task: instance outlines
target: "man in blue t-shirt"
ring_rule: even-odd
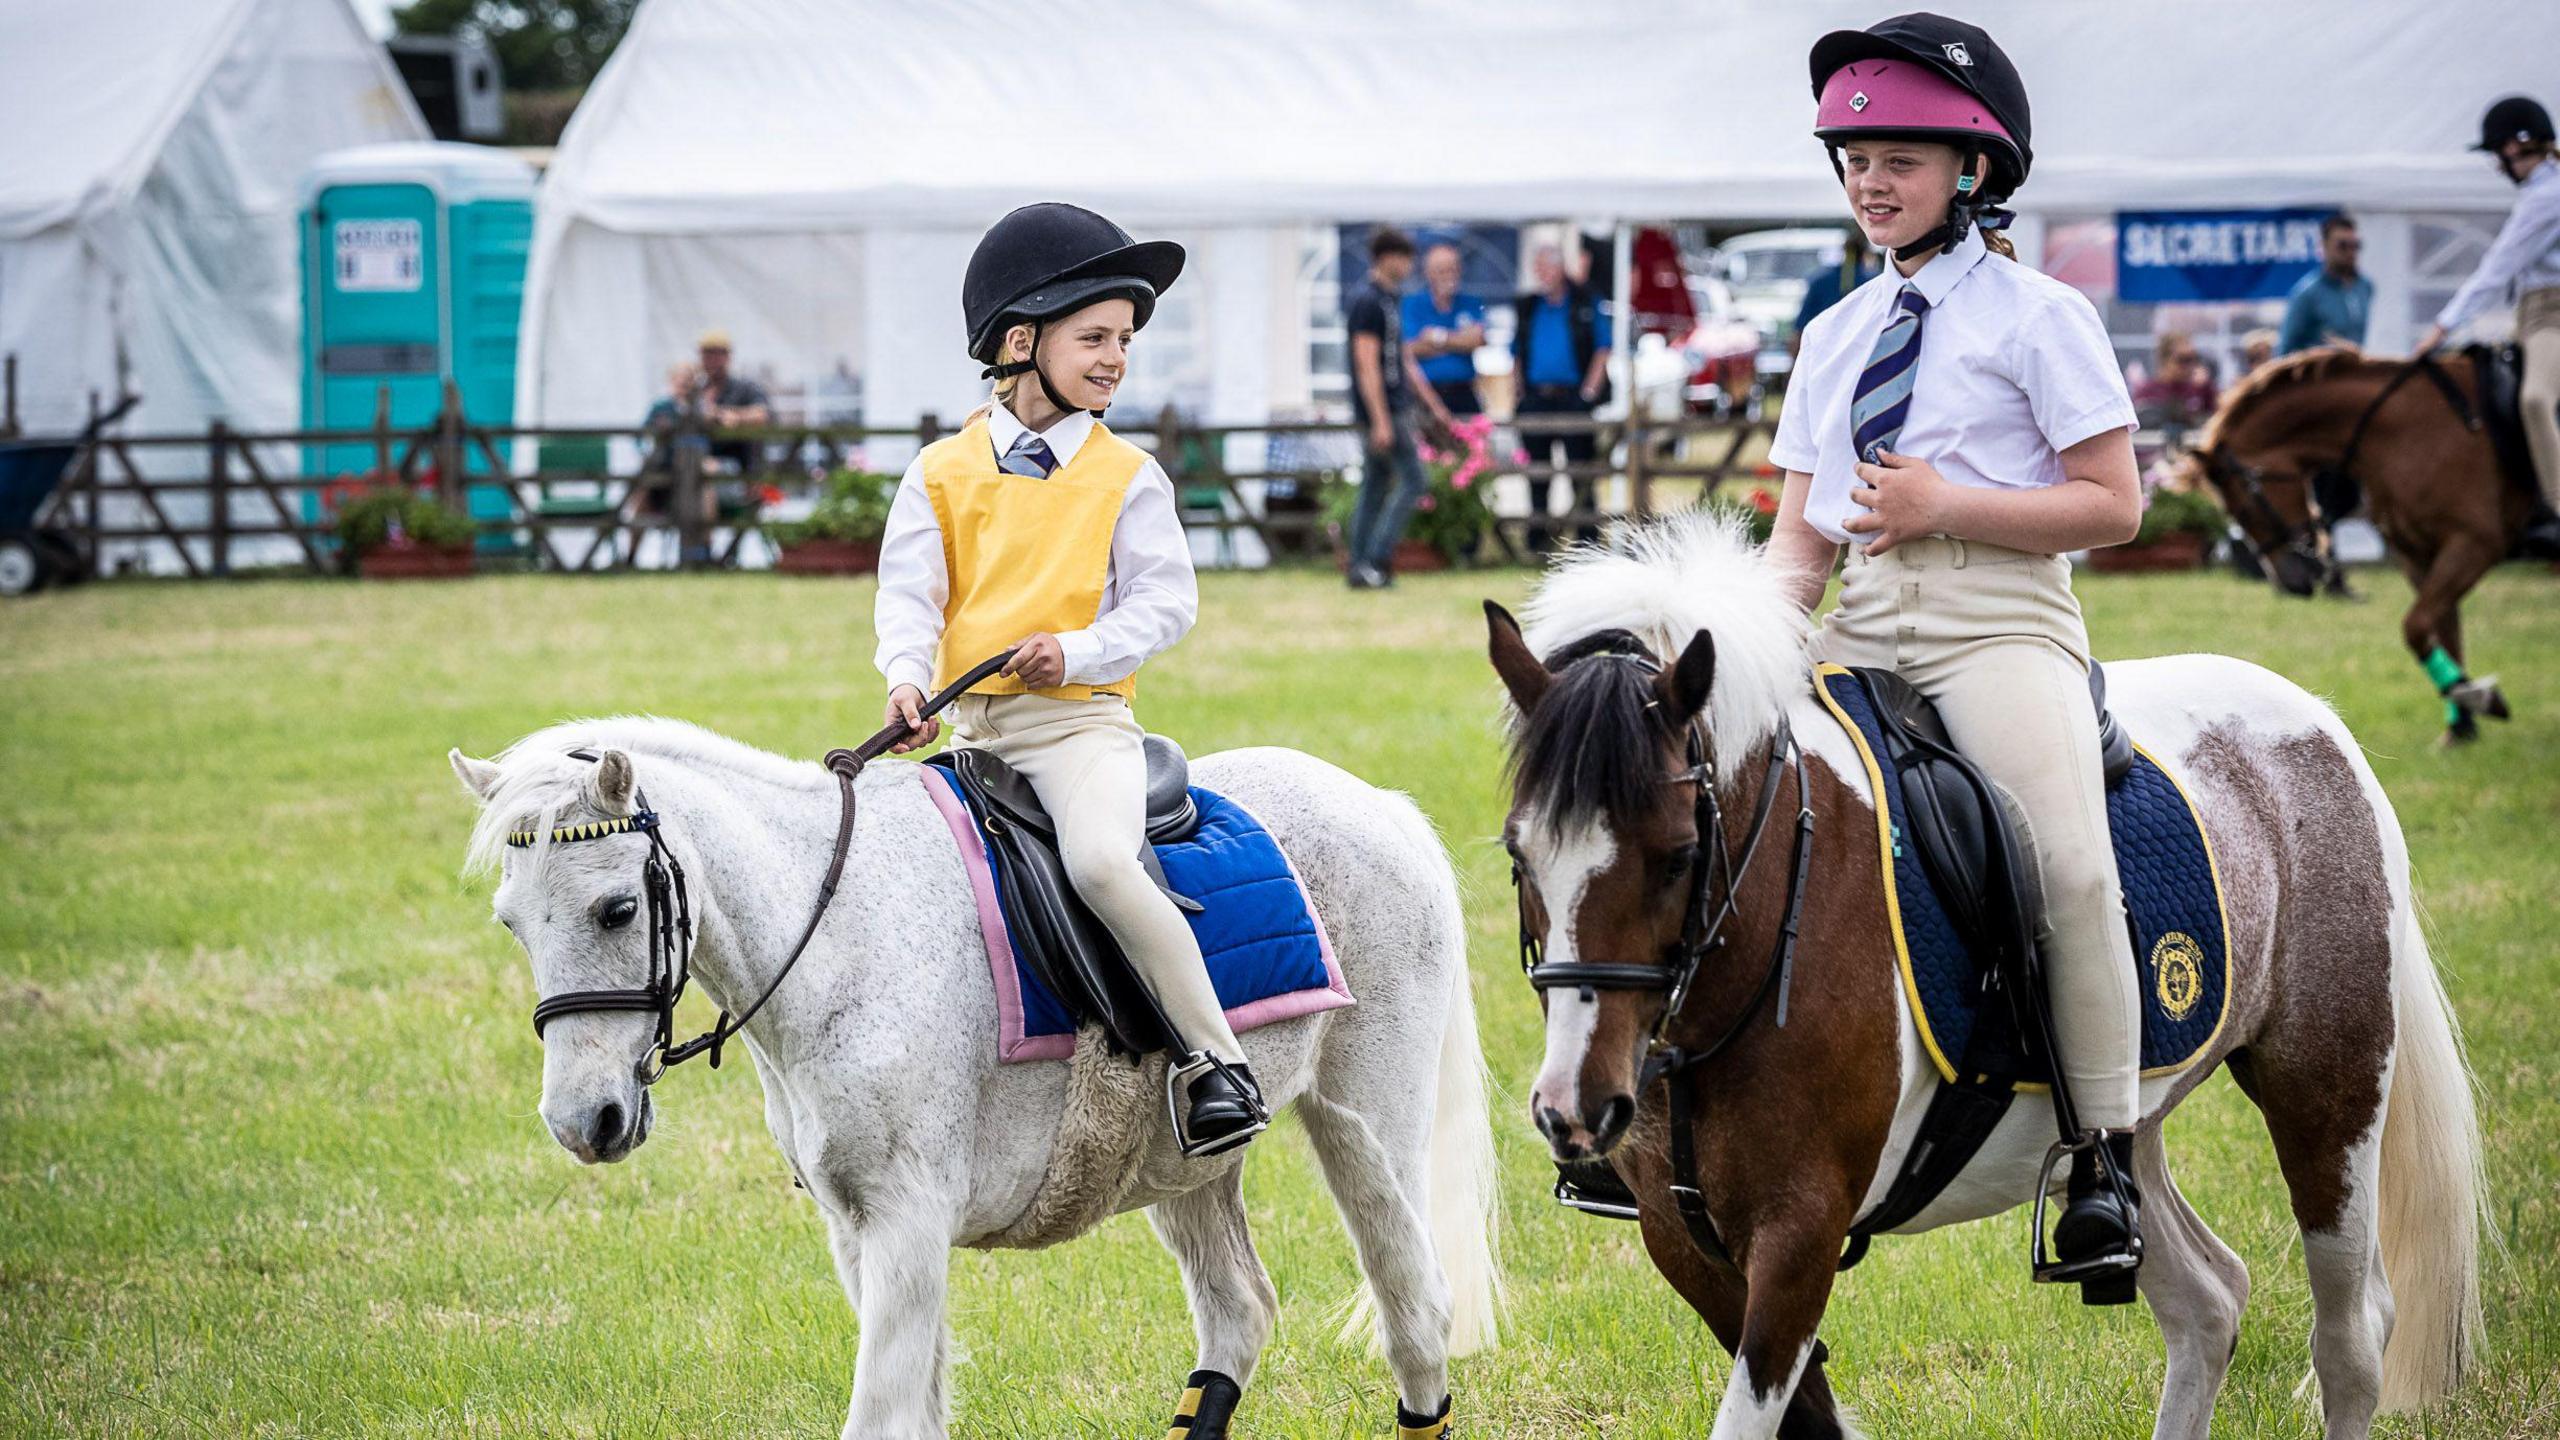
[[[2289,297],[2279,336],[2278,353],[2288,355],[2323,344],[2344,343],[2361,347],[2365,341],[2374,291],[2373,283],[2358,272],[2361,242],[2354,219],[2342,212],[2325,218],[2321,227],[2322,267],[2296,284]]]
[[[1588,419],[1609,394],[1608,365],[1612,340],[1609,306],[1588,287],[1569,284],[1560,249],[1549,244],[1536,251],[1531,272],[1537,287],[1515,299],[1516,323],[1513,344],[1519,415],[1569,415]],[[1532,482],[1533,521],[1526,536],[1532,552],[1546,552],[1553,542],[1544,524],[1559,482],[1570,487],[1576,512],[1596,510],[1596,475],[1550,474],[1543,486]],[[1546,459],[1551,445],[1561,447],[1566,466],[1594,465],[1599,453],[1596,432],[1585,429],[1565,434],[1523,433],[1523,443],[1533,460]],[[1597,540],[1599,527],[1586,519],[1578,529],[1579,539]]]
[[[1431,245],[1423,260],[1424,290],[1406,295],[1402,303],[1402,333],[1410,354],[1418,361],[1420,375],[1448,416],[1471,416],[1481,412],[1473,354],[1485,341],[1485,307],[1481,301],[1460,291],[1462,260],[1457,246],[1444,242]]]

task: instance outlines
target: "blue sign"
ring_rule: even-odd
[[[2226,211],[2122,212],[2117,217],[2117,289],[2120,300],[2139,302],[2226,301],[2283,299],[2298,281],[2320,265],[2320,225],[2333,211],[2304,209]]]

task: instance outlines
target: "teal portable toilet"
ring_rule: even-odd
[[[502,151],[466,144],[423,142],[358,147],[321,156],[304,180],[302,208],[302,416],[307,429],[367,429],[373,425],[378,391],[389,387],[391,426],[411,431],[434,423],[448,377],[457,387],[468,420],[501,427],[513,421],[518,328],[532,221],[533,169]],[[317,477],[362,476],[375,467],[371,444],[305,446],[305,475]],[[511,510],[501,487],[485,483],[469,489],[474,517],[503,519]],[[465,474],[488,474],[488,462],[475,445],[466,450]]]

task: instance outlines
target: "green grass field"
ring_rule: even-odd
[[[489,578],[447,587],[298,582],[102,586],[0,606],[0,1435],[835,1435],[858,1341],[812,1213],[765,1134],[752,1070],[684,1068],[660,1087],[660,1129],[628,1164],[581,1170],[543,1132],[524,959],[455,871],[472,808],[443,763],[448,744],[484,754],[557,717],[624,710],[679,715],[779,752],[812,756],[877,724],[865,584],[730,578]],[[1144,714],[1199,753],[1252,742],[1294,744],[1417,797],[1446,834],[1468,886],[1478,1004],[1495,1077],[1513,1311],[1506,1344],[1455,1369],[1461,1426],[1477,1437],[1703,1435],[1727,1368],[1710,1337],[1643,1260],[1631,1228],[1559,1211],[1520,1101],[1539,1052],[1535,1001],[1516,973],[1502,860],[1494,681],[1483,661],[1479,595],[1518,599],[1525,575],[1413,578],[1388,597],[1353,596],[1315,574],[1211,575],[1196,637],[1149,671]],[[2501,672],[2520,717],[2460,754],[2436,749],[2437,706],[2396,640],[2402,586],[2377,574],[2366,606],[2295,603],[2221,576],[2084,580],[2082,596],[2104,655],[2223,649],[2263,662],[2332,698],[2367,744],[2401,814],[2479,1076],[2502,1258],[2487,1271],[2488,1363],[2457,1403],[2390,1436],[2560,1435],[2560,764],[2560,592],[2549,574],[2512,569],[2474,598],[2469,630],[2476,668]],[[2147,1436],[2162,1350],[2146,1309],[2095,1312],[2027,1282],[2021,1220],[1881,1244],[1837,1292],[1826,1328],[1836,1382],[1880,1437]],[[1191,1360],[1190,1329],[1172,1263],[1135,1215],[1049,1253],[954,1256],[958,1435],[1156,1436]],[[1381,1362],[1331,1340],[1324,1314],[1353,1282],[1348,1249],[1300,1134],[1286,1123],[1256,1147],[1245,1187],[1285,1315],[1239,1419],[1240,1435],[1316,1437],[1389,1434],[1394,1394]],[[2216,1435],[2307,1436],[2308,1290],[2264,1130],[2231,1084],[2214,1082],[2169,1128],[2183,1188],[2248,1261],[2257,1284]]]

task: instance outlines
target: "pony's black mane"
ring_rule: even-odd
[[[1623,631],[1604,631],[1573,642],[1545,660],[1557,677],[1533,711],[1520,716],[1514,731],[1511,766],[1515,806],[1535,807],[1551,837],[1577,822],[1598,820],[1617,833],[1632,829],[1659,801],[1661,774],[1658,750],[1661,734],[1652,707],[1658,665],[1635,636]]]

